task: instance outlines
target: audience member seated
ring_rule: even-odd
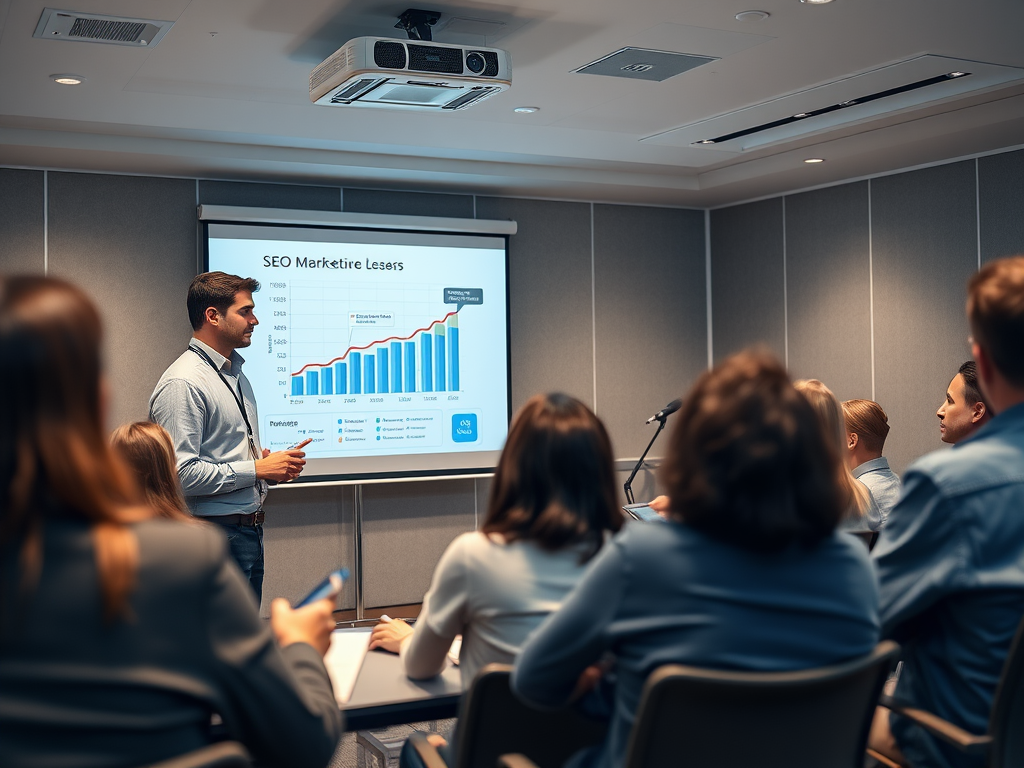
[[[978,375],[975,361],[971,360],[962,364],[948,386],[944,401],[936,413],[940,423],[940,437],[944,443],[955,444],[971,435],[991,418],[992,414],[979,388]]]
[[[877,586],[866,549],[852,537],[835,531],[847,508],[848,493],[836,483],[841,459],[836,445],[826,441],[809,402],[794,389],[783,366],[765,352],[744,352],[729,358],[700,377],[681,408],[661,472],[671,509],[665,524],[629,524],[598,555],[566,603],[534,632],[520,655],[513,676],[513,688],[527,703],[550,708],[564,707],[603,672],[609,652],[615,665],[598,684],[597,693],[611,695],[609,734],[604,745],[576,754],[569,766],[621,766],[643,685],[653,669],[674,662],[706,668],[763,671],[801,670],[859,657],[871,651],[878,641]]]
[[[993,697],[1009,645],[1024,612],[1024,354],[1024,256],[991,262],[972,277],[968,289],[967,311],[980,386],[995,418],[949,450],[935,452],[915,462],[904,475],[903,494],[872,553],[879,572],[883,634],[900,642],[904,649],[902,672],[893,696],[904,705],[927,710],[977,735],[986,732]],[[966,756],[899,716],[880,708],[873,725],[870,745],[882,753],[920,768],[964,768],[983,765],[982,758]]]
[[[176,468],[176,460],[173,445],[169,435],[163,427],[152,422],[143,421],[117,427],[110,437],[112,447],[131,469],[136,483],[143,492],[145,504],[163,517],[182,522],[196,522],[188,510]]]
[[[284,600],[273,602],[270,626],[259,618],[253,594],[228,556],[223,536],[207,527],[162,519],[148,506],[102,432],[107,389],[100,370],[101,327],[98,312],[81,291],[67,283],[41,277],[0,278],[0,380],[13,383],[0,400],[0,741],[4,768],[35,766],[127,768],[164,760],[206,746],[212,713],[220,714],[230,734],[263,763],[317,767],[327,765],[342,729],[341,719],[322,660],[333,628],[331,598],[293,612]]]
[[[830,389],[818,379],[795,381],[795,387],[809,402],[816,414],[826,439],[843,459],[837,469],[838,483],[847,499],[846,513],[839,527],[845,530],[863,530],[878,531],[884,523],[880,510],[866,485],[854,478],[846,462],[847,439],[842,409],[839,402]]]
[[[842,402],[842,408],[846,434],[846,461],[852,475],[867,487],[880,513],[880,528],[884,527],[889,513],[898,501],[901,487],[899,478],[891,469],[887,460],[883,455],[884,444],[889,431],[887,415],[878,403],[870,400],[855,399]]]
[[[529,633],[550,613],[558,608],[610,533],[621,528],[623,517],[617,504],[611,444],[603,424],[583,403],[565,394],[535,395],[522,409],[513,422],[492,481],[487,513],[480,530],[460,535],[448,547],[437,566],[415,628],[395,619],[375,626],[370,645],[401,653],[407,675],[417,680],[441,673],[453,639],[461,633],[460,668],[463,686],[467,689],[480,668],[490,663],[512,663]]]

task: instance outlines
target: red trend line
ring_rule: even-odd
[[[351,347],[342,355],[331,360],[327,363],[322,364],[316,363],[309,363],[305,365],[298,371],[289,375],[294,376],[302,374],[307,368],[314,367],[327,367],[346,358],[349,353],[355,351],[361,351],[373,346],[391,341],[403,341],[410,340],[418,334],[429,330],[439,323],[445,323],[450,316],[458,314],[458,310],[450,312],[440,319],[432,322],[425,328],[418,329],[408,336],[404,337],[393,336],[372,342],[360,347]]]

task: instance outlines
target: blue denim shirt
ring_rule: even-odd
[[[879,512],[880,518],[879,530],[884,526],[889,514],[899,500],[901,488],[900,478],[891,469],[885,456],[862,463],[852,471],[853,476],[864,484],[870,491]]]
[[[929,454],[913,464],[904,476],[903,496],[893,510],[873,552],[880,580],[882,632],[903,644],[903,669],[895,694],[900,701],[930,711],[976,734],[986,732],[992,701],[1007,651],[1024,611],[1024,403],[1005,411],[952,449]],[[889,720],[897,743],[914,768],[982,766],[985,760],[963,755],[894,713]]]
[[[241,394],[253,432],[257,454],[261,453],[256,406],[252,388],[242,371],[243,359],[236,351],[227,359],[205,343],[193,338],[188,349],[167,369],[158,382],[150,400],[150,419],[168,430],[175,449],[178,472],[190,511],[196,516],[211,516],[252,513],[260,508],[267,491],[266,482],[256,480],[254,456],[249,446],[246,426],[237,401],[213,368],[190,348],[202,350],[212,359],[234,391]]]

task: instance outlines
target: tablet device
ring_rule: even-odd
[[[662,521],[665,519],[646,503],[637,503],[635,504],[629,504],[622,507],[627,516],[633,519],[648,522]]]

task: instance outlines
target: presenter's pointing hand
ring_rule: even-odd
[[[266,457],[255,462],[257,479],[284,482],[295,479],[301,472],[305,464],[305,454],[302,450],[293,449],[269,453]]]

